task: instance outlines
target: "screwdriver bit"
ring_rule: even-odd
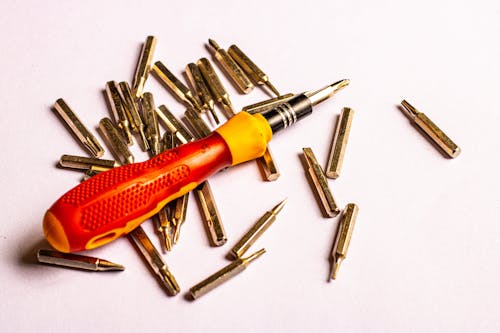
[[[276,89],[271,83],[267,75],[244,53],[235,45],[231,45],[228,50],[229,55],[233,58],[236,62],[256,84],[261,85],[265,84],[276,96],[280,96],[279,92]]]
[[[192,92],[161,62],[157,61],[153,66],[153,70],[159,80],[165,85],[187,106],[196,109],[198,112],[203,113],[203,110]]]
[[[130,147],[133,143],[132,136],[130,130],[128,118],[123,104],[122,103],[122,99],[120,95],[120,89],[117,82],[113,81],[107,82],[105,87],[106,95],[114,117],[115,122],[122,133],[125,139],[126,144]]]
[[[157,114],[164,123],[167,128],[176,138],[181,145],[194,140],[194,138],[172,113],[168,109],[165,105],[160,105],[156,110]]]
[[[145,126],[140,115],[137,105],[132,96],[129,84],[124,81],[119,83],[119,89],[120,95],[122,99],[123,105],[126,112],[130,127],[133,132],[139,134],[145,151],[149,150],[149,144],[146,137],[145,132]]]
[[[85,270],[90,271],[123,271],[126,267],[103,259],[69,253],[63,253],[52,250],[40,249],[37,254],[38,262],[60,266]]]
[[[336,279],[340,266],[342,262],[346,257],[353,231],[358,212],[358,206],[352,203],[349,203],[344,210],[342,216],[339,227],[336,234],[336,239],[333,248],[331,256],[332,261],[330,279]]]
[[[340,211],[329,188],[328,184],[327,179],[324,174],[311,149],[312,148],[303,148],[303,153],[308,166],[308,170],[307,170],[314,185],[314,189],[316,193],[320,199],[324,211],[328,217],[334,217],[338,215]]]
[[[353,109],[345,107],[342,111],[339,119],[337,125],[329,156],[328,162],[326,170],[325,175],[329,178],[335,179],[339,177],[345,152],[348,141],[351,125],[354,113]]]
[[[406,114],[410,119],[414,123],[433,141],[441,148],[444,153],[451,158],[455,158],[461,153],[461,149],[436,125],[423,113],[419,111],[405,100],[404,99],[401,103],[404,108]]]
[[[197,197],[202,208],[202,212],[205,220],[206,226],[208,230],[211,243],[215,246],[220,246],[224,245],[227,241],[227,236],[223,225],[216,205],[213,196],[209,183],[206,181],[199,185],[194,191]]]
[[[202,58],[198,60],[197,64],[203,77],[216,101],[222,105],[225,112],[225,115],[228,119],[235,115],[236,113],[228,94],[226,90],[222,84],[216,73],[208,59]]]
[[[121,136],[118,131],[109,118],[102,118],[99,124],[99,127],[105,139],[108,143],[114,155],[121,164],[126,164],[134,162],[134,157],[130,152],[127,145],[125,143],[121,138]]]
[[[193,63],[189,63],[186,67],[186,74],[193,88],[197,93],[202,105],[201,105],[204,110],[209,110],[210,113],[216,124],[219,124],[220,122],[215,112],[214,105],[214,100],[210,91],[207,85],[204,80],[202,75],[197,65]]]
[[[294,97],[294,94],[290,93],[269,99],[243,107],[242,110],[247,112],[251,114],[259,113],[263,113],[272,109],[289,100]]]
[[[137,66],[133,81],[132,88],[133,95],[137,100],[141,97],[144,89],[145,83],[148,77],[150,71],[157,39],[153,36],[148,36],[142,48],[139,60]]]
[[[146,137],[149,143],[151,153],[153,156],[157,155],[160,151],[160,137],[158,121],[157,116],[155,109],[154,99],[152,94],[148,92],[144,92],[141,100],[142,104],[143,112],[146,124]]]
[[[62,98],[58,98],[54,105],[55,110],[68,126],[75,136],[92,155],[93,156],[98,158],[103,156],[104,152],[103,148],[96,138],[92,135]]]
[[[101,159],[88,157],[69,155],[62,155],[60,159],[59,164],[61,167],[68,168],[84,170],[89,169],[93,166],[98,166],[104,168],[110,169],[120,165],[116,161],[112,160]]]
[[[187,108],[184,114],[186,120],[189,124],[193,130],[193,133],[195,133],[197,137],[202,138],[207,136],[211,134],[212,131],[205,122],[199,115],[197,112],[190,108]]]
[[[199,283],[191,288],[190,289],[190,295],[193,300],[198,298],[204,295],[218,286],[245,270],[248,265],[253,261],[265,253],[265,249],[262,249],[245,258],[239,258]]]
[[[231,256],[236,259],[242,257],[246,252],[269,227],[273,224],[276,219],[277,214],[281,211],[285,204],[288,199],[285,199],[282,201],[272,209],[264,214],[245,234],[232,249],[230,252]]]
[[[230,77],[237,87],[242,93],[247,94],[253,90],[254,86],[248,77],[242,69],[238,65],[229,55],[226,51],[219,46],[213,39],[209,39],[209,44],[213,49],[215,58],[226,73]]]

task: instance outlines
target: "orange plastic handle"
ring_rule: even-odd
[[[71,252],[94,248],[105,244],[131,231],[145,220],[159,211],[167,202],[188,192],[214,173],[232,163],[231,152],[226,141],[219,133],[215,132],[206,138],[186,144],[163,153],[147,161],[119,167],[97,175],[82,183],[65,194],[49,208],[44,217],[43,225],[46,238],[53,247],[60,251]]]

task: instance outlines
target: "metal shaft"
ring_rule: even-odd
[[[63,253],[52,250],[40,249],[37,254],[38,262],[43,263],[65,267],[80,269],[90,271],[123,271],[126,267],[103,259],[69,253]]]
[[[116,159],[122,164],[134,163],[134,158],[118,131],[109,118],[102,118],[99,124],[99,127],[105,139],[108,143]]]
[[[208,234],[211,242],[214,246],[221,246],[225,244],[227,240],[227,236],[218,211],[209,183],[206,181],[199,185],[194,191],[198,199],[201,206],[203,215],[205,220],[205,225],[208,230]]]
[[[113,81],[106,82],[105,88],[108,101],[112,110],[115,122],[125,138],[125,141],[130,147],[133,143],[132,136],[130,131],[129,122],[120,94],[120,89],[117,82]]]
[[[349,203],[344,210],[342,216],[339,227],[337,232],[335,241],[331,257],[332,255],[331,279],[336,279],[339,269],[341,263],[346,257],[352,236],[352,234],[357,216],[358,212],[358,206],[352,203]]]
[[[145,151],[149,150],[149,144],[146,137],[145,132],[145,126],[140,115],[138,107],[134,99],[129,85],[127,82],[124,81],[119,83],[120,93],[122,100],[129,122],[132,131],[139,134]],[[142,91],[141,94],[142,97]]]
[[[197,65],[193,63],[189,63],[186,67],[186,73],[191,85],[196,92],[201,102],[203,110],[209,110],[216,124],[219,124],[220,122],[215,112],[214,105],[214,100],[209,88],[205,82],[201,73]]]
[[[84,170],[89,169],[93,166],[96,166],[109,169],[120,165],[116,161],[112,160],[100,159],[96,158],[79,156],[71,155],[62,155],[60,159],[59,164],[61,167],[68,168]]]
[[[132,91],[136,99],[141,98],[144,88],[144,86],[149,74],[156,44],[156,38],[153,36],[148,36],[142,48],[141,53],[133,80]]]
[[[347,108],[343,108],[340,117],[338,121],[331,148],[325,175],[329,178],[335,179],[339,177],[347,145],[352,121],[354,113],[354,110]]]
[[[142,98],[142,102],[143,112],[146,124],[146,137],[149,143],[151,154],[154,156],[158,154],[161,150],[160,145],[160,138],[159,127],[158,123],[157,114],[155,110],[155,105],[153,95],[148,92],[144,92]]]

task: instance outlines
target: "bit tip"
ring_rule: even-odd
[[[212,39],[209,38],[208,41],[209,41],[209,45],[215,49],[215,50],[219,50],[220,48],[220,47],[217,42]]]
[[[253,261],[258,258],[266,252],[265,248],[263,248],[259,250],[245,258],[242,258],[243,261],[247,264],[251,263]]]
[[[313,91],[309,91],[303,94],[310,99],[312,106],[314,106],[333,96],[335,93],[349,85],[350,81],[349,79],[344,79],[339,81],[338,81],[329,85],[318,90]]]
[[[97,265],[97,270],[100,271],[124,271],[125,269],[126,268],[122,265],[111,262],[106,260],[100,259]]]
[[[278,97],[282,96],[280,94],[274,86],[268,79],[265,83],[268,88]]]
[[[332,263],[331,271],[330,276],[331,279],[335,280],[337,277],[340,266],[341,263],[343,259],[342,257],[337,257],[337,256],[333,258]]]
[[[289,198],[286,198],[283,200],[271,210],[271,213],[275,215],[276,215],[282,210],[288,199]]]
[[[406,112],[407,115],[413,118],[419,113],[417,109],[405,100],[403,99],[401,103],[401,104]]]

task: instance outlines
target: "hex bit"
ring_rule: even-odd
[[[156,38],[153,36],[148,36],[142,48],[141,52],[134,76],[132,87],[132,91],[133,95],[138,100],[142,95],[147,78],[151,69],[151,65],[153,58],[155,48],[156,44]]]

